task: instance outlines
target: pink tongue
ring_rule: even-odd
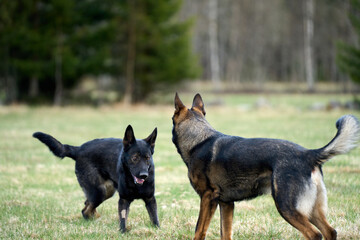
[[[145,180],[141,179],[138,178],[134,176],[136,182],[140,184],[143,184]]]

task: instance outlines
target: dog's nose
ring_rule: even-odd
[[[146,172],[142,172],[139,174],[139,178],[142,179],[146,179],[148,177],[148,173]]]

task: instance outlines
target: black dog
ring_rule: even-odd
[[[132,201],[136,199],[143,199],[152,222],[155,226],[159,226],[156,201],[154,194],[155,189],[154,182],[154,165],[152,157],[154,149],[157,132],[156,128],[148,138],[141,140],[136,140],[132,128],[129,124],[125,132],[124,140],[114,138],[96,139],[85,143],[79,147],[65,144],[64,145],[50,135],[38,131],[32,135],[48,146],[55,156],[62,158],[69,157],[76,161],[75,167],[75,171],[78,181],[86,196],[85,206],[82,212],[83,217],[87,219],[100,216],[95,210],[101,203],[112,196],[118,190],[120,198],[118,207],[120,222],[120,231],[126,232],[126,222],[129,210],[129,206]]]
[[[337,233],[328,223],[325,216],[327,201],[326,190],[323,180],[322,165],[332,157],[336,155],[345,153],[356,147],[360,134],[360,126],[358,120],[352,115],[343,116],[337,121],[336,126],[338,130],[336,136],[325,146],[319,149],[310,150],[288,141],[275,139],[253,138],[244,138],[226,135],[217,131],[206,121],[204,104],[199,93],[194,98],[192,108],[187,109],[176,93],[175,100],[175,111],[173,117],[173,141],[178,151],[188,168],[189,179],[194,189],[201,197],[200,211],[194,239],[204,239],[212,217],[218,205],[220,205],[221,226],[221,239],[231,239],[234,201],[254,198],[267,192],[271,192],[277,208],[282,217],[301,232],[308,239],[321,239],[322,235],[314,226],[318,228],[326,239],[336,239]]]

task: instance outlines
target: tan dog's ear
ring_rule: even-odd
[[[182,103],[182,102],[179,97],[177,92],[176,92],[174,101],[175,107],[175,113],[173,114],[177,114],[183,109],[187,107]]]
[[[204,108],[204,104],[200,94],[198,93],[197,93],[194,98],[192,108],[192,110],[196,110],[195,109],[199,111],[205,116],[206,114],[206,112]]]

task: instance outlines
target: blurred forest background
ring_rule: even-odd
[[[297,92],[356,92],[360,90],[356,84],[360,79],[360,52],[359,48],[360,20],[360,0],[167,0],[129,0],[125,1],[111,0],[0,0],[0,105],[16,103],[48,103],[56,105],[75,103],[97,104],[120,101],[127,103],[146,101],[154,95],[188,85],[194,80],[204,82],[211,91],[253,92],[272,91]],[[320,88],[321,84],[334,87]],[[275,91],[272,86],[281,86]],[[184,80],[186,84],[179,85]]]

